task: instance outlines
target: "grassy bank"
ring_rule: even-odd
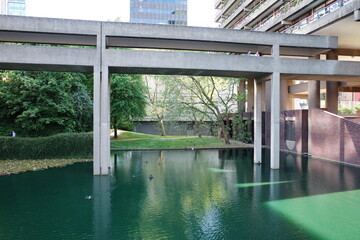
[[[226,145],[223,140],[217,138],[211,137],[204,137],[200,138],[192,136],[169,136],[163,137],[154,135],[133,133],[131,132],[124,132],[120,134],[119,139],[113,139],[111,143],[111,149],[175,149],[194,148],[209,147],[218,148],[227,147],[230,145]]]
[[[36,171],[48,169],[48,168],[61,167],[73,164],[79,162],[90,162],[93,160],[91,159],[43,159],[41,160],[1,160],[0,163],[0,176],[3,175],[17,174],[18,173],[30,171]]]

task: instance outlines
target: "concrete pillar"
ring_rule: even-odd
[[[320,81],[313,80],[309,80],[311,81],[308,81],[308,106],[309,110],[313,109],[320,108]]]
[[[261,163],[262,161],[262,106],[263,90],[263,85],[261,81],[255,80],[254,81],[254,163]]]
[[[271,77],[271,122],[270,153],[270,163],[271,169],[279,169],[280,165],[280,73],[274,72]],[[279,60],[280,50],[279,44],[272,47],[272,56],[276,62]]]
[[[338,113],[338,93],[339,95],[338,86],[338,82],[331,81],[327,81],[326,84],[326,107],[328,111],[333,113],[336,114]],[[336,50],[332,50],[327,53],[327,60],[338,60],[338,53]]]
[[[109,74],[109,70],[108,66],[102,66],[101,92],[101,106],[100,129],[100,147],[101,145],[100,154],[101,163],[100,167],[101,171],[100,175],[108,175],[110,168],[110,93]]]
[[[101,74],[100,67],[95,65],[94,70],[94,79],[93,112],[93,174],[96,175],[100,175],[101,171],[100,168],[101,164],[100,151],[101,148],[100,143],[100,118],[101,114],[100,110],[101,94]]]
[[[99,30],[99,34],[97,36],[97,57],[98,61],[94,67],[94,92],[93,123],[94,121],[93,129],[94,133],[93,138],[93,175],[108,175],[110,166],[110,97],[109,74],[109,70],[108,66],[102,66],[102,54],[105,48],[106,48],[105,43],[106,43],[105,38],[102,33],[102,25]]]
[[[311,118],[311,113],[313,109],[321,108],[320,107],[320,87],[321,81],[311,80],[309,81],[308,82],[308,149],[307,151],[309,155],[311,155],[312,139],[312,127],[313,129]],[[312,59],[320,59],[320,54],[316,56],[311,58]]]
[[[265,81],[265,95],[266,93],[265,102],[265,111],[267,112],[271,112],[271,81]]]
[[[288,110],[289,108],[289,92],[288,87],[289,85],[287,80],[281,80],[280,83],[281,84],[280,89],[281,96],[280,97],[280,110]]]
[[[247,108],[246,112],[253,112],[254,110],[254,80],[252,79],[247,79]]]
[[[307,151],[309,155],[311,155],[312,149],[312,127],[313,129],[311,118],[312,120],[312,110],[318,108],[320,108],[320,81],[319,81],[312,80],[308,82],[308,149]]]
[[[278,73],[272,73],[271,86],[271,128],[270,143],[270,149],[271,169],[279,169],[280,151],[280,74]]]

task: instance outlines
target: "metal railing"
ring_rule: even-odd
[[[327,15],[328,14],[333,12],[337,10],[348,3],[352,1],[353,0],[338,0],[333,2],[318,10],[312,14],[300,20],[294,24],[278,32],[287,33],[293,33],[297,31],[311,23]]]
[[[253,9],[246,14],[240,19],[232,26],[231,25],[231,29],[233,29],[239,25],[246,19],[250,17],[262,6],[267,2],[270,0],[263,0],[265,1],[261,1],[256,5],[255,5]]]
[[[281,15],[286,13],[296,6],[298,6],[304,0],[292,0],[283,5],[277,9],[272,12],[274,13],[271,14],[254,26],[252,30],[257,30],[264,26],[265,26],[271,22],[277,17]]]

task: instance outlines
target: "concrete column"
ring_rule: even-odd
[[[308,82],[308,129],[308,154],[311,155],[312,149],[311,150],[312,144],[312,128],[313,128],[311,119],[312,110],[318,108],[320,108],[320,81],[319,81],[312,80]]]
[[[312,128],[311,113],[313,109],[321,108],[320,107],[320,87],[321,81],[311,80],[309,81],[308,82],[308,149],[307,151],[309,155],[311,155],[312,139]],[[318,55],[314,57],[311,57],[311,59],[320,59],[320,55]]]
[[[94,90],[93,97],[93,175],[100,175],[101,173],[101,129],[100,125],[101,111],[101,75],[102,68],[101,70],[102,58],[102,28],[100,25],[99,32],[97,35],[97,45],[96,60],[97,58],[96,64],[94,67],[94,79],[93,86]]]
[[[308,81],[308,104],[309,110],[313,109],[320,108],[320,81],[313,80],[309,80],[311,81]]]
[[[93,114],[94,130],[93,151],[93,175],[108,175],[110,166],[110,98],[109,75],[109,70],[108,66],[102,66],[102,54],[105,48],[106,48],[105,43],[106,43],[105,38],[102,33],[102,25],[99,30],[99,34],[97,36],[97,57],[98,61],[94,67],[94,101]]]
[[[252,79],[247,79],[247,108],[246,112],[253,112],[254,110],[254,80]]]
[[[270,154],[270,158],[271,164],[270,162],[271,169],[279,169],[280,165],[280,73],[273,72],[271,79],[271,125]],[[279,61],[280,48],[277,44],[272,47],[272,56],[275,58],[275,62]]]
[[[100,118],[101,114],[100,110],[101,94],[101,74],[100,67],[95,65],[94,70],[94,79],[93,112],[93,174],[96,175],[100,175],[101,171],[100,168],[101,164],[100,151],[101,148],[100,143]]]
[[[254,81],[254,163],[261,163],[262,161],[262,105],[263,85],[261,81],[255,80]]]
[[[328,111],[333,113],[336,114],[338,113],[338,93],[339,95],[338,86],[338,82],[331,81],[327,81],[326,84],[326,107]],[[333,50],[327,53],[327,60],[338,60],[338,52],[335,50]]]
[[[287,80],[281,80],[280,83],[281,86],[280,87],[281,96],[280,97],[281,101],[280,102],[280,110],[288,110],[289,108],[289,92],[288,87],[289,85]]]
[[[271,81],[271,124],[270,149],[271,169],[279,169],[280,151],[280,74],[278,73],[273,73]]]
[[[101,92],[101,106],[100,129],[100,147],[101,145],[100,154],[101,163],[100,167],[101,171],[100,175],[108,175],[110,168],[110,97],[109,70],[108,66],[102,66]]]

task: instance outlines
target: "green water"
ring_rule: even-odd
[[[124,152],[115,154],[111,176],[92,176],[92,163],[80,163],[67,167],[0,177],[0,240],[33,239],[359,239],[360,233],[358,222],[360,218],[360,168],[354,167],[282,153],[281,170],[271,171],[269,167],[268,152],[264,151],[264,164],[255,166],[252,162],[252,150],[207,150],[205,151],[174,151]],[[153,180],[148,179],[150,174],[154,176]]]

